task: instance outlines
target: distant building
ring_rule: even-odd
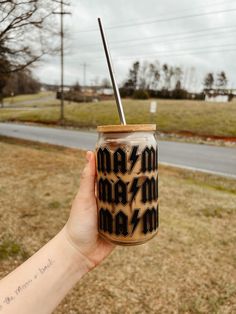
[[[84,95],[92,96],[100,100],[108,100],[113,99],[113,95],[114,93],[112,87],[94,86],[82,86],[81,89],[81,93]]]
[[[69,101],[80,102],[95,102],[103,100],[110,100],[114,98],[113,94],[113,89],[111,88],[99,86],[79,86],[79,89],[75,89],[75,87],[73,86],[65,86],[64,89],[64,99]],[[59,99],[61,98],[60,87],[59,85],[56,98]]]
[[[113,88],[111,88],[105,87],[107,88],[99,87],[101,88],[97,89],[97,93],[100,95],[109,96],[113,96],[114,92],[113,93]]]
[[[213,89],[205,89],[204,92],[205,97],[205,101],[210,102],[228,102],[233,100],[236,96],[236,89],[215,89],[211,88]]]

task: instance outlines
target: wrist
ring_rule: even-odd
[[[61,242],[65,251],[68,255],[64,254],[64,257],[69,257],[72,264],[74,265],[78,272],[85,274],[95,267],[95,266],[85,255],[81,253],[79,248],[74,244],[69,235],[67,231],[66,226],[64,226],[62,230],[59,233],[60,239],[61,237]]]

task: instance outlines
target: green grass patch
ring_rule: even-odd
[[[123,100],[127,123],[157,123],[157,129],[161,132],[177,132],[202,136],[211,136],[236,137],[236,102],[224,103],[210,103],[202,101],[168,100],[157,100],[158,108],[156,114],[150,114],[149,109],[151,100]],[[94,128],[98,125],[111,124],[119,124],[119,119],[115,102],[113,101],[105,101],[96,103],[65,103],[65,124],[71,125],[77,127]],[[50,108],[46,108],[30,111],[20,111],[20,112],[4,109],[0,111],[0,121],[30,121],[38,123],[47,123],[58,124],[60,117],[60,110],[58,101],[58,107]]]
[[[55,93],[49,92],[39,92],[41,93],[33,94],[17,95],[18,96],[8,97],[4,98],[4,102],[11,103],[23,102],[26,101],[35,100],[52,95]]]
[[[176,176],[180,178],[184,179],[185,183],[187,183],[191,185],[194,185],[206,190],[218,191],[225,192],[231,194],[236,195],[236,187],[235,180],[233,179],[219,176],[215,176],[210,174],[185,170],[184,169],[180,169],[173,167],[172,169],[171,167],[171,172],[172,176]],[[161,167],[167,171],[169,170],[169,168],[165,166]]]
[[[56,201],[52,201],[48,204],[48,208],[51,209],[57,209],[61,206],[60,202]]]
[[[20,243],[19,243],[15,240],[9,235],[7,235],[0,239],[0,260],[6,260],[10,258],[18,258],[24,260],[28,258],[29,256],[29,255]]]

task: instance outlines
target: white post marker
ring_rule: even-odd
[[[150,106],[150,113],[156,113],[157,109],[157,102],[155,101],[151,101]]]

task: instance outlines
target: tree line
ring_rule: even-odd
[[[32,94],[40,92],[41,84],[37,79],[36,80],[29,69],[25,69],[20,71],[12,73],[9,75],[3,90],[3,95],[4,97],[8,96],[12,96],[22,94]]]
[[[51,36],[58,34],[53,30],[57,29],[55,18],[51,18],[59,5],[56,0],[0,0],[0,104],[3,97],[3,93],[8,93],[10,86],[14,87],[14,91],[23,93],[27,91],[31,88],[34,90],[38,84],[32,76],[30,71],[26,69],[40,59],[44,55],[57,53],[57,40],[52,41]],[[28,90],[26,86],[23,86],[23,82],[29,84]]]
[[[0,103],[4,95],[23,93],[29,93],[38,91],[39,84],[28,68],[46,54],[57,54],[58,48],[57,32],[55,30],[59,28],[54,17],[59,5],[58,0],[0,0]],[[144,61],[143,63],[136,61],[132,65],[125,80],[120,90],[123,97],[130,96],[138,98],[156,97],[167,98],[191,98],[193,93],[189,93],[184,82],[185,71],[179,66],[173,66],[166,63],[162,64],[157,61],[150,62]],[[225,71],[215,74],[211,72],[206,74],[203,81],[203,85],[205,89],[217,88],[220,89],[226,88],[228,81]],[[204,97],[203,93],[195,94],[195,97]],[[105,79],[104,86],[110,86]]]
[[[227,87],[228,80],[225,72],[223,71],[220,72],[216,74],[216,75],[212,72],[207,73],[205,77],[204,78],[203,84],[205,88],[206,89],[210,89],[214,88],[223,89]]]
[[[157,61],[151,62],[145,61],[142,63],[136,60],[132,65],[128,72],[128,74],[120,90],[122,96],[125,97],[141,98],[145,99],[149,97],[170,98],[180,99],[193,97],[193,93],[191,93],[183,83],[185,73],[182,67],[178,66],[173,66],[166,63],[162,65]],[[215,87],[222,88],[226,88],[228,81],[225,71],[220,71],[215,78],[213,73],[207,73],[203,79],[202,85],[204,90]],[[204,99],[204,92],[194,94],[195,99]],[[193,72],[190,76],[194,76]]]

